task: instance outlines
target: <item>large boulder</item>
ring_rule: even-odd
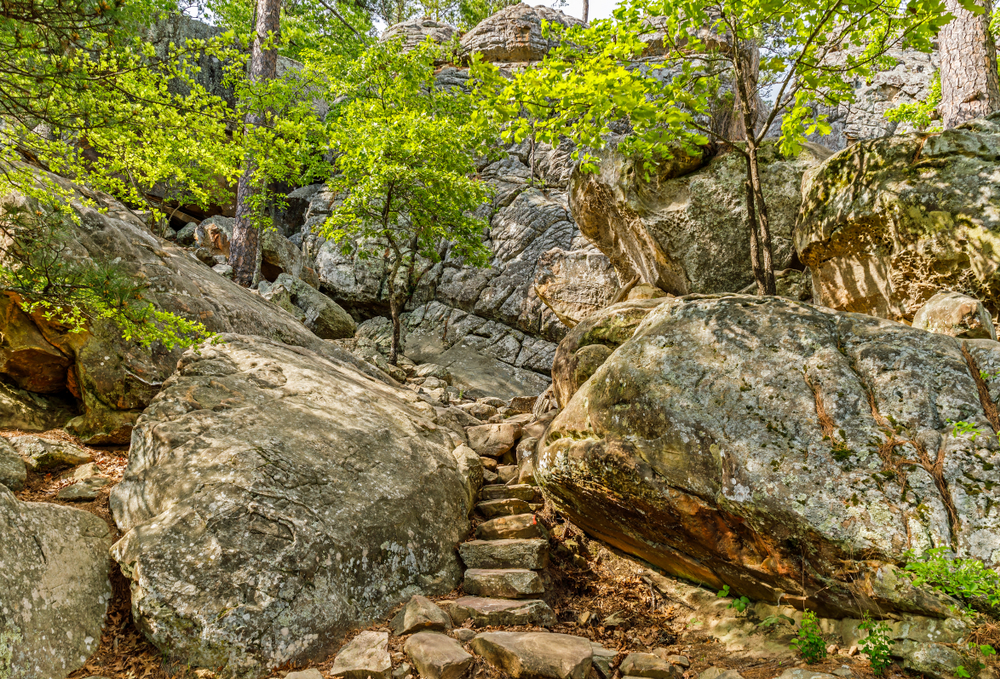
[[[133,609],[138,624],[164,653],[187,664],[250,672],[319,657],[336,649],[346,631],[378,619],[414,594],[444,594],[456,585],[461,575],[454,547],[468,532],[469,498],[450,435],[436,420],[435,411],[412,392],[390,386],[308,350],[254,337],[225,335],[221,345],[206,345],[183,354],[176,371],[139,420],[134,431],[128,469],[110,497],[115,521],[125,534],[111,552],[132,584]]]
[[[613,149],[602,153],[597,174],[575,170],[570,187],[570,210],[582,234],[609,257],[623,282],[636,276],[672,294],[735,292],[754,281],[750,261],[750,235],[745,196],[746,170],[743,157],[735,152],[720,154],[704,165],[700,157],[678,156],[657,166],[647,181],[639,160],[630,159]],[[792,231],[802,198],[802,176],[829,156],[829,151],[817,145],[807,143],[796,158],[783,158],[773,142],[761,148],[761,176],[770,220],[775,269],[784,269],[793,261]]]
[[[943,618],[951,604],[946,597],[914,588],[897,570],[909,553],[949,545],[959,556],[980,558],[989,567],[1000,565],[1000,518],[992,509],[1000,489],[997,401],[1000,391],[1000,345],[990,340],[961,340],[865,315],[836,312],[784,299],[731,295],[695,296],[663,300],[575,393],[547,431],[536,461],[536,478],[558,509],[589,533],[679,576],[767,601],[785,601],[835,615],[906,611]]]
[[[213,271],[184,250],[156,236],[129,209],[105,195],[91,192],[53,175],[45,176],[75,197],[71,205],[77,221],[65,217],[66,236],[64,255],[68,259],[115,262],[123,274],[147,286],[142,295],[158,309],[202,322],[210,332],[235,332],[270,337],[292,345],[308,346],[335,359],[360,366],[361,362],[316,336],[288,313]],[[117,325],[96,319],[84,333],[74,333],[45,320],[40,313],[30,316],[21,311],[12,292],[0,296],[0,373],[24,390],[45,394],[70,393],[82,403],[83,415],[72,422],[72,430],[87,442],[98,444],[128,442],[133,423],[174,369],[183,349],[168,349],[158,342],[147,348],[123,339]],[[47,208],[16,194],[4,198],[40,211]],[[96,205],[84,205],[88,199]]]
[[[0,427],[29,431],[44,431],[61,427],[76,415],[74,405],[69,398],[54,396],[46,396],[28,391],[0,382]]]
[[[564,26],[579,25],[581,21],[558,10],[543,6],[534,7],[521,2],[504,8],[480,23],[462,36],[459,55],[467,57],[479,53],[486,62],[521,62],[541,60],[558,42],[542,36],[542,22],[556,23]]]
[[[572,327],[591,314],[611,303],[620,287],[620,282],[608,258],[595,249],[567,251],[557,248],[543,254],[538,262],[538,269],[534,282],[534,292],[567,327]]]
[[[403,22],[395,24],[387,28],[381,35],[380,41],[399,40],[404,51],[409,51],[428,40],[446,46],[457,32],[453,26],[437,21],[425,16],[417,16]]]
[[[111,544],[110,530],[105,521],[90,513],[51,504],[21,502],[0,484],[0,602],[0,677],[7,679],[62,679],[81,667],[97,649],[111,596],[109,548]]]
[[[861,142],[833,156],[804,180],[803,202],[795,229],[795,245],[802,261],[811,269],[816,303],[836,309],[909,320],[924,303],[941,289],[963,292],[983,301],[990,313],[1000,313],[1000,299],[997,295],[1000,264],[1000,155],[1000,113],[938,134],[913,134]]]

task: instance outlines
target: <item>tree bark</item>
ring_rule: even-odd
[[[757,231],[758,245],[760,257],[755,274],[759,295],[776,295],[776,286],[773,268],[773,259],[769,220],[765,199],[763,195],[759,169],[758,152],[755,140],[751,138],[748,145],[748,160],[749,176],[756,215],[756,225],[751,220],[751,229]]]
[[[977,16],[963,8],[957,0],[946,0],[946,10],[956,17],[943,28],[940,35],[942,100],[941,107],[944,128],[950,129],[966,121],[987,115],[1000,109],[1000,84],[998,78],[995,43],[989,29],[991,10],[990,0],[983,0],[985,12]]]
[[[582,21],[587,24],[589,15],[589,0],[582,0],[583,4],[582,9]]]
[[[267,188],[254,178],[257,167],[255,160],[248,156],[245,161],[245,168],[237,186],[236,218],[230,245],[229,265],[233,268],[233,280],[243,287],[253,286],[257,275],[259,242],[259,235],[250,203],[253,197],[258,195]],[[277,74],[277,49],[265,49],[270,33],[277,40],[280,30],[280,0],[257,0],[255,34],[248,77],[253,84],[275,78]],[[245,122],[249,126],[261,125],[266,119],[268,111],[255,111],[247,114]]]
[[[398,363],[398,358],[400,349],[401,329],[401,321],[400,316],[402,304],[401,296],[397,294],[391,294],[390,301],[390,310],[393,329],[392,330],[392,339],[389,359],[389,363],[395,367]]]

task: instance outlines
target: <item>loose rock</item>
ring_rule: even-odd
[[[392,663],[388,650],[388,632],[363,631],[355,637],[337,653],[331,673],[335,677],[342,677],[346,679],[389,679],[392,671]]]
[[[424,632],[411,636],[404,645],[404,650],[416,667],[422,679],[462,679],[474,663],[474,657],[465,651],[457,641],[442,634],[430,632]]]
[[[488,632],[479,635],[470,643],[474,651],[492,665],[514,679],[585,679],[591,671],[593,651],[590,640],[565,634],[506,632]]]

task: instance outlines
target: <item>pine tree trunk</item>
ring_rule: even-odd
[[[964,9],[957,0],[946,0],[946,10],[956,17],[943,28],[940,35],[942,101],[941,106],[944,128],[950,129],[966,121],[987,115],[1000,109],[1000,85],[998,79],[995,44],[989,29],[991,11],[990,0],[984,0],[985,12],[977,16]]]
[[[389,359],[389,363],[395,367],[398,363],[398,358],[400,349],[401,329],[401,321],[400,316],[402,304],[399,295],[392,294],[390,300],[390,309],[393,328],[392,333],[392,341]]]
[[[254,177],[257,166],[253,158],[249,156],[245,161],[245,167],[237,187],[236,219],[230,244],[229,264],[233,269],[233,280],[244,287],[251,287],[257,274],[259,242],[259,235],[250,203],[251,199],[267,188],[258,184]],[[280,0],[256,0],[256,25],[249,72],[250,82],[255,83],[275,78],[277,74],[277,50],[264,48],[270,33],[277,39],[280,29]],[[248,126],[258,125],[264,122],[268,112],[256,111],[248,114],[245,121]]]
[[[751,138],[748,147],[748,163],[750,187],[753,195],[753,203],[756,219],[751,215],[751,230],[756,232],[757,244],[760,255],[757,263],[752,262],[759,295],[776,295],[776,286],[773,268],[772,248],[769,221],[765,199],[763,195],[758,156],[758,151],[755,141]]]
[[[583,0],[582,17],[582,21],[587,24],[589,15],[589,0]]]

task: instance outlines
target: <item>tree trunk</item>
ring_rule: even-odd
[[[390,298],[390,309],[393,328],[392,333],[392,340],[389,361],[391,365],[396,366],[398,362],[401,334],[401,322],[400,317],[402,302],[400,295],[392,294]]]
[[[236,219],[230,244],[229,264],[233,269],[233,280],[244,287],[252,287],[257,274],[259,241],[259,235],[250,203],[253,197],[267,188],[254,178],[257,165],[252,157],[246,157],[244,170],[237,187]],[[264,49],[270,33],[277,39],[280,29],[280,0],[257,0],[255,34],[249,72],[250,82],[255,83],[275,78],[277,74],[277,49]],[[250,127],[263,123],[267,115],[266,111],[248,112],[245,123]]]
[[[589,15],[589,0],[582,0],[583,4],[582,9],[582,21],[587,24]]]
[[[989,29],[991,13],[990,0],[983,0],[985,12],[977,16],[964,9],[957,0],[946,0],[946,10],[956,17],[943,28],[940,35],[942,100],[941,107],[944,128],[950,129],[966,121],[987,115],[1000,109],[1000,86],[998,76],[995,44]]]
[[[747,148],[748,155],[747,159],[750,188],[753,200],[752,208],[748,198],[748,208],[751,212],[751,243],[756,236],[759,258],[757,262],[753,261],[753,251],[750,255],[759,295],[776,295],[776,286],[773,268],[772,246],[770,232],[769,221],[765,199],[763,195],[759,169],[758,151],[755,141],[751,139]]]

